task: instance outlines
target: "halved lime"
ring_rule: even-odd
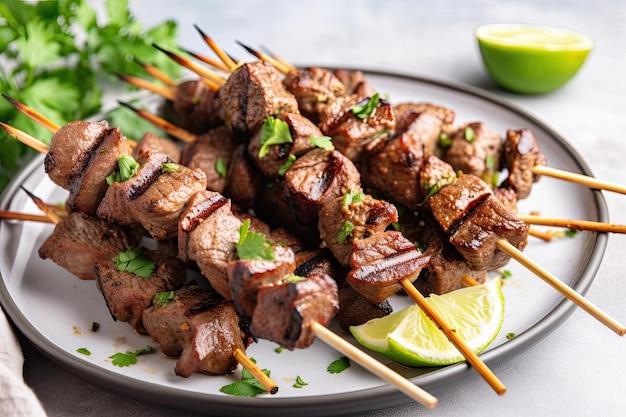
[[[593,47],[593,42],[588,36],[572,30],[554,27],[517,24],[490,24],[479,27],[476,32],[479,48],[486,68],[496,82],[507,89],[521,93],[544,93],[560,87],[575,75],[585,61],[587,56]]]
[[[371,320],[359,326],[351,326],[350,331],[360,344],[397,362],[409,366],[439,366],[455,363],[465,359],[462,355],[422,310],[414,305],[382,318]],[[500,330],[504,317],[504,299],[499,276],[484,284],[460,289],[440,296],[433,294],[425,300],[443,317],[446,322],[467,345],[477,354],[483,351],[495,338]]]

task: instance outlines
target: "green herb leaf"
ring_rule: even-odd
[[[91,353],[87,348],[81,347],[83,348],[79,348],[76,350],[77,352],[90,357]]]
[[[475,141],[475,133],[473,129],[471,127],[467,126],[464,130],[464,136],[467,142],[471,143]]]
[[[350,367],[350,362],[348,358],[346,357],[340,357],[340,358],[334,361],[330,364],[328,365],[327,370],[329,373],[334,374],[343,372],[345,370]]]
[[[135,175],[138,171],[140,167],[139,163],[130,155],[124,155],[118,158],[118,163],[119,171],[115,171],[106,177],[107,184],[111,185],[117,182],[123,182],[129,179]]]
[[[396,231],[400,231],[401,229],[401,225],[397,222],[392,222],[391,224],[392,228]]]
[[[245,219],[239,230],[240,236],[236,247],[239,259],[245,259],[266,260],[270,261],[274,260],[274,250],[272,244],[266,240],[265,235],[261,233],[253,232],[249,231],[250,223],[250,219]]]
[[[153,300],[153,304],[159,307],[164,307],[168,305],[174,298],[174,291],[168,291],[164,292],[159,292],[154,296]]]
[[[569,229],[565,231],[565,236],[572,238],[576,236],[578,232],[577,230],[573,229]]]
[[[289,283],[295,283],[299,282],[304,281],[308,278],[300,276],[293,274],[291,274],[282,279],[284,280],[282,281]]]
[[[285,347],[279,346],[278,347],[274,349],[275,353],[279,354],[283,352],[284,348]]]
[[[227,169],[226,165],[222,159],[221,157],[218,157],[215,163],[215,170],[221,178],[226,178],[227,174]]]
[[[374,111],[378,105],[379,101],[379,94],[375,93],[372,97],[363,102],[363,104],[357,104],[351,107],[351,111],[358,119],[364,120],[368,118]]]
[[[264,122],[261,128],[260,147],[258,156],[261,158],[265,157],[269,151],[269,146],[289,143],[293,142],[288,124],[282,120],[269,115]]]
[[[92,322],[91,328],[91,332],[97,332],[99,330],[100,326],[101,325],[97,322]]]
[[[496,162],[495,157],[492,153],[485,158],[485,166],[487,170],[491,171],[495,171],[496,169]]]
[[[343,196],[343,206],[347,208],[350,204],[364,201],[366,195],[362,192],[357,192],[350,190]]]
[[[513,339],[516,335],[514,332],[510,332],[506,334],[506,338],[509,340]]]
[[[181,168],[180,167],[178,164],[171,162],[167,163],[163,163],[161,167],[161,171],[164,172],[179,172],[177,171]]]
[[[292,166],[296,159],[296,155],[290,154],[287,159],[285,163],[281,166],[278,172],[279,176],[284,176],[284,175],[288,169]]]
[[[112,360],[112,364],[116,366],[123,367],[129,366],[137,363],[137,356],[145,354],[152,353],[154,349],[150,346],[145,347],[147,348],[137,350],[133,352],[129,351],[125,352],[118,352],[108,357]]]
[[[293,386],[295,388],[301,388],[308,385],[308,383],[306,383],[299,375],[296,377],[296,381]]]
[[[337,242],[341,244],[343,244],[346,240],[355,227],[353,223],[348,220],[346,220],[337,236]]]
[[[500,275],[501,279],[506,279],[512,276],[512,274],[510,270],[504,269],[506,270],[502,270]]]
[[[117,269],[120,271],[133,273],[143,278],[150,278],[156,268],[156,263],[153,261],[144,257],[144,249],[137,247],[133,247],[121,253],[114,258]]]
[[[327,136],[318,137],[311,135],[310,139],[310,143],[314,146],[329,151],[331,151],[335,149],[331,137]]]
[[[439,136],[438,143],[439,146],[443,148],[448,148],[452,143],[452,138],[448,135],[447,134],[442,132]]]
[[[220,388],[220,392],[234,396],[253,397],[261,393],[266,392],[266,390],[260,388],[245,381],[237,381],[225,386]]]
[[[426,185],[426,189],[427,193],[424,199],[420,205],[425,204],[428,199],[434,195],[444,186],[453,183],[456,179],[455,176],[446,177],[438,180],[435,184]]]

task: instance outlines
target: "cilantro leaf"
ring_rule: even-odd
[[[340,358],[332,362],[328,365],[327,370],[329,373],[334,374],[343,372],[345,370],[350,367],[350,362],[348,358],[346,357],[340,357]]]
[[[266,240],[265,235],[261,233],[253,232],[249,231],[250,223],[250,219],[245,219],[239,230],[240,237],[236,247],[239,259],[243,259],[266,260],[270,261],[274,260],[274,249],[270,242]]]
[[[24,26],[21,35],[14,42],[23,64],[27,67],[32,69],[51,64],[60,57],[60,45],[56,42],[54,26],[38,19],[29,20]]]
[[[226,178],[227,174],[227,169],[226,165],[222,159],[221,157],[218,157],[215,163],[215,170],[221,178]]]
[[[329,151],[331,151],[335,149],[332,141],[332,138],[328,136],[316,137],[312,135],[311,135],[310,139],[310,143],[315,146],[322,149]]]
[[[351,112],[359,119],[364,120],[368,118],[374,111],[378,105],[379,101],[379,94],[375,93],[372,97],[364,100],[358,103],[350,108]]]
[[[296,159],[296,156],[290,153],[286,161],[279,169],[278,173],[280,176],[284,176],[287,170],[292,166]]]
[[[258,157],[261,158],[265,157],[269,151],[269,146],[274,145],[289,143],[293,142],[288,124],[282,120],[269,115],[264,122],[261,128],[260,147]]]
[[[168,305],[174,298],[175,295],[174,291],[167,291],[163,292],[158,292],[153,298],[153,304],[159,307],[164,307]]]
[[[177,164],[173,162],[168,162],[170,163],[165,162],[167,163],[163,163],[161,167],[162,172],[178,172],[178,171],[180,168],[181,167]]]
[[[137,350],[133,352],[127,350],[125,353],[121,352],[114,353],[114,354],[108,357],[112,360],[112,364],[116,366],[123,367],[129,366],[137,363],[137,356],[150,353],[154,351],[151,346],[147,346],[146,348]]]
[[[120,157],[119,156],[118,161],[119,171],[115,171],[107,177],[106,176],[107,184],[111,185],[117,182],[123,182],[133,177],[138,171],[140,167],[139,163],[130,155],[124,155]]]
[[[77,352],[90,357],[91,353],[87,348],[81,347],[76,350]]]
[[[267,391],[263,385],[247,370],[244,368],[242,371],[242,377],[240,381],[236,381],[228,385],[221,387],[220,391],[227,394],[237,396],[248,396],[253,397],[259,394]],[[266,369],[260,370],[267,376],[269,377],[270,371]],[[254,363],[257,363],[253,357],[249,359]]]
[[[114,259],[117,269],[120,271],[133,273],[143,278],[150,278],[156,268],[156,263],[153,261],[144,257],[144,250],[141,248],[133,247],[117,255]]]

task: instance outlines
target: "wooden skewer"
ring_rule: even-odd
[[[424,297],[414,286],[408,279],[404,278],[400,282],[403,288],[412,299],[416,303],[418,307],[424,311],[444,334],[452,344],[456,347],[465,358],[477,371],[494,390],[499,395],[503,395],[506,391],[506,387],[478,356],[471,350],[463,340],[459,338],[454,329],[450,328],[449,326],[436,310],[431,307],[426,301]]]
[[[22,186],[20,188],[25,192],[38,207],[53,223],[57,224],[62,221],[62,218],[53,208],[31,192]]]
[[[541,165],[537,165],[532,168],[533,173],[537,175],[543,175],[565,180],[585,185],[591,188],[612,191],[617,193],[626,194],[626,186],[621,185],[606,181],[596,179],[585,175],[573,173],[568,171],[562,170]]]
[[[177,87],[177,83],[165,73],[158,68],[152,65],[143,62],[136,58],[133,60],[139,65],[150,75],[162,82],[167,86],[173,88]]]
[[[463,275],[461,278],[462,283],[467,287],[480,285],[480,283],[479,283],[470,276],[468,275]]]
[[[267,47],[261,46],[261,49],[264,49],[267,53],[270,56],[282,64],[291,69],[291,71],[297,71],[297,67],[296,67],[276,54],[269,50]]]
[[[229,68],[222,62],[211,58],[204,55],[199,54],[184,48],[180,47],[181,50],[194,58],[211,66],[226,72],[230,72]]]
[[[540,216],[528,215],[518,215],[522,221],[528,224],[550,226],[560,227],[579,230],[584,230],[602,232],[622,233],[622,234],[626,233],[626,225],[613,224],[591,221],[564,219],[552,218]]]
[[[227,67],[229,72],[231,72],[237,68],[238,64],[226,53],[217,45],[211,37],[210,37],[195,24],[194,23],[194,27],[199,33],[203,39],[207,44],[216,54],[220,59]]]
[[[386,366],[377,361],[356,347],[329,330],[317,322],[313,322],[310,326],[316,337],[323,341],[372,373],[394,386],[409,397],[430,409],[434,408],[437,404],[438,400],[433,396]]]
[[[528,235],[541,239],[547,242],[551,241],[553,237],[551,234],[531,227],[531,228],[528,229]]]
[[[284,74],[290,73],[293,69],[293,66],[286,66],[281,62],[270,56],[259,51],[257,51],[239,41],[235,41],[250,53],[259,59],[269,63],[275,67],[276,69]]]
[[[49,130],[54,133],[60,129],[60,126],[53,122],[36,111],[3,93],[2,96],[8,101],[19,111],[31,119],[39,124],[43,127]]]
[[[188,59],[170,51],[166,50],[155,44],[152,44],[152,46],[164,53],[173,60],[183,66],[194,72],[199,75],[203,79],[205,79],[215,85],[219,88],[226,80],[224,77],[197,64]]]
[[[52,220],[48,216],[25,213],[14,212],[1,210],[0,213],[0,218],[24,221],[31,221],[48,223],[52,223]]]
[[[278,392],[278,386],[267,375],[263,373],[259,367],[246,356],[244,352],[239,349],[236,349],[233,355],[236,360],[240,364],[254,376],[266,389],[269,393],[273,395]]]
[[[119,104],[131,110],[144,119],[150,122],[175,137],[185,142],[192,142],[196,139],[196,135],[180,127],[176,126],[168,121],[145,110],[137,108],[123,101],[118,101]]]
[[[49,151],[49,146],[24,132],[11,126],[4,123],[0,122],[0,126],[10,135],[14,137],[19,141],[40,153],[45,154]]]
[[[626,332],[626,328],[591,303],[564,283],[527,257],[514,246],[504,239],[498,239],[497,244],[500,249],[506,252],[514,259],[531,271],[571,301],[573,302],[602,323],[622,337]]]
[[[150,82],[141,78],[129,75],[114,73],[119,79],[123,81],[136,87],[150,91],[168,100],[172,101],[175,99],[175,95],[171,88],[161,86]]]

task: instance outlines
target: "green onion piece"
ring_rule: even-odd
[[[107,184],[110,185],[117,182],[123,182],[133,177],[138,171],[140,167],[139,163],[130,155],[124,155],[118,158],[118,164],[119,170],[115,171],[106,177]]]
[[[329,151],[331,151],[335,149],[332,141],[332,138],[328,136],[316,137],[312,135],[311,135],[310,139],[310,143],[314,146]]]
[[[350,367],[350,362],[348,358],[346,357],[340,357],[340,358],[334,361],[330,364],[328,365],[327,370],[329,373],[334,374],[342,372],[348,368]]]
[[[374,111],[378,105],[379,101],[379,94],[375,93],[372,97],[367,100],[364,104],[358,104],[351,107],[351,111],[358,119],[364,120],[368,118]]]
[[[290,154],[287,159],[285,163],[280,167],[278,173],[280,176],[284,176],[287,170],[292,166],[296,159],[296,155]]]
[[[362,192],[357,192],[350,190],[343,196],[343,206],[347,208],[350,204],[364,201],[366,195]]]
[[[226,165],[222,159],[221,157],[218,157],[215,163],[215,170],[221,178],[226,178],[227,174],[227,169]]]
[[[173,162],[169,162],[167,163],[163,163],[161,168],[162,172],[178,172],[178,171],[180,167],[179,165]]]
[[[144,257],[143,258],[144,252],[142,248],[134,247],[120,253],[114,259],[118,270],[124,272],[130,272],[140,276],[143,278],[150,278],[156,268],[156,263]]]
[[[282,279],[284,282],[291,283],[295,283],[304,281],[308,278],[300,276],[293,274],[291,274]]]
[[[309,384],[307,383],[298,375],[296,378],[296,381],[293,386],[295,388],[301,388]]]
[[[337,242],[341,244],[345,242],[347,238],[354,229],[355,227],[353,223],[347,220],[346,220],[337,236]]]
[[[466,141],[470,143],[474,142],[475,138],[475,133],[473,129],[471,127],[467,126],[464,130],[464,134]]]
[[[269,146],[274,145],[289,143],[293,142],[288,124],[282,120],[269,115],[264,122],[261,128],[260,147],[258,157],[261,158],[265,157],[269,151]]]
[[[79,348],[76,350],[77,352],[90,357],[91,353],[87,348],[81,347],[83,348]]]
[[[446,133],[442,133],[439,135],[438,144],[439,146],[443,148],[445,148],[449,147],[452,143],[452,138],[448,135]]]

